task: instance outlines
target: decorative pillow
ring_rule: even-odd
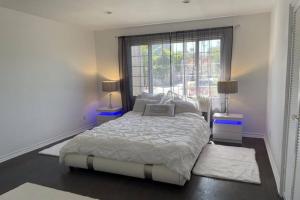
[[[180,100],[182,101],[186,101],[192,103],[195,107],[201,111],[199,102],[197,98],[189,97],[180,95],[171,91],[168,91],[167,95],[164,95],[162,98],[160,103],[167,103],[171,101],[171,100],[180,101]]]
[[[175,104],[146,104],[145,110],[143,114],[145,116],[165,116],[174,117],[175,115]]]
[[[167,96],[168,96],[173,100],[180,100],[187,101],[185,100],[190,99],[190,97],[185,96],[177,94],[177,93],[170,91],[168,91]]]
[[[195,107],[200,113],[202,112],[201,107],[197,98],[193,98],[187,97],[185,101],[192,103]]]
[[[163,93],[157,94],[153,95],[155,94],[143,92],[142,94],[137,96],[136,99],[144,99],[159,100],[159,102],[164,95]]]
[[[136,99],[135,102],[133,109],[134,112],[144,112],[146,104],[158,104],[159,102],[159,100],[143,99]]]
[[[160,103],[161,104],[166,104],[172,100],[172,97],[168,95],[165,95],[161,98]]]
[[[201,116],[201,113],[199,109],[197,108],[196,107],[193,103],[187,101],[177,100],[173,100],[169,102],[172,104],[175,104],[175,112],[176,114],[188,112],[200,114]]]

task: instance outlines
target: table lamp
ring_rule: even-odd
[[[238,92],[238,82],[234,80],[230,80],[228,81],[219,81],[218,84],[218,93],[223,94],[225,94],[226,108],[225,112],[226,112],[227,116],[228,114],[229,102],[229,94],[233,94]]]
[[[117,91],[118,91],[119,87],[119,81],[102,81],[102,91],[107,92],[109,92],[109,103],[108,108],[112,109],[111,96],[112,98],[112,92]]]

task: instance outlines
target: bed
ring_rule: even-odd
[[[202,149],[207,143],[211,134],[209,124],[204,117],[194,113],[183,113],[179,114],[174,117],[156,116],[143,116],[139,113],[130,111],[120,118],[105,123],[100,126],[85,132],[75,137],[62,148],[60,152],[60,162],[70,167],[87,169],[135,177],[179,185],[184,185],[186,181],[190,179],[192,169]],[[210,105],[208,99],[202,99],[201,106],[203,112],[205,112],[208,119],[210,118]]]

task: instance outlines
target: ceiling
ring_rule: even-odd
[[[67,23],[74,24],[86,27],[90,29],[97,30],[128,27],[162,23],[186,21],[191,20],[216,18],[217,17],[232,16],[258,13],[271,11],[273,0],[192,0],[187,4],[182,3],[182,0],[0,0],[0,6],[19,11],[47,18]],[[111,11],[113,14],[107,14],[106,11]]]

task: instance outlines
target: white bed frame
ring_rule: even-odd
[[[72,169],[73,168],[81,168],[110,173],[117,174],[134,177],[145,179],[150,179],[156,181],[168,183],[183,186],[187,180],[181,175],[169,169],[162,165],[141,164],[137,163],[128,162],[106,159],[98,157],[82,155],[78,154],[68,154],[64,160],[64,164]],[[211,115],[211,102],[209,98],[203,97],[197,97],[201,108],[201,111],[207,113],[207,122],[210,123]]]

